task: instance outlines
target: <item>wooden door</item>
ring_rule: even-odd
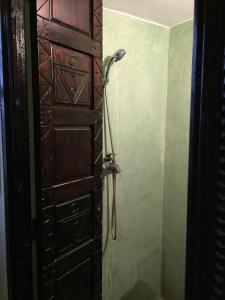
[[[41,138],[40,142],[41,154],[41,199],[39,205],[39,221],[41,225],[41,238],[39,238],[39,260],[38,264],[40,281],[40,300],[80,300],[101,299],[101,201],[102,195],[100,178],[102,165],[102,114],[101,110],[102,98],[102,5],[101,0],[37,0],[37,26],[39,69],[40,119]]]

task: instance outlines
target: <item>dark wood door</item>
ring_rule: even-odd
[[[39,221],[41,225],[41,238],[39,238],[39,260],[38,264],[40,281],[40,300],[88,300],[101,298],[101,201],[102,195],[101,188],[102,148],[102,114],[101,110],[102,98],[102,5],[101,0],[37,0],[37,26],[39,69],[40,119],[41,138],[40,142],[41,154],[41,199],[39,205]]]

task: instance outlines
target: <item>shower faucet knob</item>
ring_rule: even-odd
[[[110,153],[106,154],[106,157],[104,159],[104,161],[113,161],[116,154]]]
[[[119,164],[118,164],[114,162],[115,163],[111,164],[111,170],[116,173],[119,174],[121,171]]]
[[[114,158],[112,158],[116,156],[112,154],[107,154],[103,161],[103,171],[107,174],[115,173],[118,174],[122,171],[121,170],[119,164],[117,164]]]

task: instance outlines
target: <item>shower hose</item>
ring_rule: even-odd
[[[116,189],[117,173],[114,169],[113,171],[109,173],[104,176],[104,180],[106,181],[106,222],[106,237],[103,251],[103,255],[104,255],[107,247],[109,237],[110,227],[110,187],[109,177],[111,174],[112,180],[112,199],[111,222],[111,229],[112,239],[116,241],[117,235],[117,223],[116,200]],[[114,148],[112,129],[110,117],[108,101],[107,97],[107,93],[106,84],[104,87],[103,107],[104,129],[104,137],[105,151],[105,155],[106,157],[110,155],[112,156],[112,159],[114,163],[116,162]],[[110,152],[109,152],[107,140],[107,126],[108,124],[109,140]]]

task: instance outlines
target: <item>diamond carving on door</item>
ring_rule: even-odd
[[[55,102],[60,103],[64,102],[69,104],[86,105],[90,105],[91,99],[91,60],[89,56],[76,52],[61,48],[54,47],[53,52],[54,69],[55,87]]]

